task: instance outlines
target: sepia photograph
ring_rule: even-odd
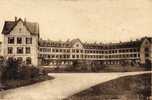
[[[0,57],[0,100],[152,100],[152,12],[152,0],[0,0]]]

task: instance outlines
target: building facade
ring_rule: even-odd
[[[125,61],[130,62],[132,62],[144,64],[148,60],[152,61],[152,38],[150,37],[144,37],[135,41],[122,42],[118,43],[111,43],[107,44],[99,43],[84,43],[79,40],[80,39],[76,39],[65,41],[58,41],[44,40],[39,38],[39,27],[38,23],[28,22],[25,20],[23,21],[20,17],[19,19],[15,18],[15,21],[5,21],[5,23],[2,32],[3,36],[2,49],[2,55],[7,58],[11,56],[13,56],[24,61],[28,64],[32,64],[36,66],[40,65],[49,65],[47,66],[55,65],[53,66],[62,65],[69,65],[73,64],[73,62],[77,60],[82,61],[97,61],[104,64],[120,64]]]
[[[27,22],[26,20],[23,21],[20,17],[19,19],[15,18],[15,21],[5,21],[4,26],[2,32],[3,37],[2,48],[2,54],[5,58],[12,57],[16,57],[16,58],[24,61],[28,64],[38,65],[38,48],[39,30],[39,25],[36,23]]]
[[[116,43],[105,44],[89,43],[82,43],[79,39],[75,39],[70,41],[63,42],[59,41],[58,42],[52,41],[40,40],[39,43],[39,55],[38,53],[40,63],[41,63],[44,61],[44,64],[46,60],[46,64],[50,65],[63,64],[71,64],[75,61],[77,60],[86,61],[97,61],[102,63],[103,64],[121,64],[125,61],[132,63],[132,62],[135,63],[145,64],[147,60],[152,60],[152,42],[151,44],[152,39],[148,37],[145,37],[139,40],[126,42]]]

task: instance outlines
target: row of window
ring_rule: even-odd
[[[14,44],[16,39],[16,43],[19,44],[23,44],[24,42],[23,43],[23,38],[21,37],[16,37],[18,38],[12,37],[8,37],[8,44]],[[25,43],[28,44],[32,44],[32,38],[30,37],[26,37],[25,39]]]
[[[75,49],[72,49],[72,53],[98,53],[99,54],[103,53],[101,54],[108,54],[119,53],[117,52],[122,53],[133,52],[137,52],[140,50],[136,49],[126,49],[112,50],[101,50],[103,51],[99,50],[101,51],[97,50],[85,50],[86,51],[84,52],[84,50]],[[65,53],[69,53],[70,51],[70,49],[56,49],[52,48],[52,52],[59,53],[57,52]],[[51,48],[40,48],[39,50],[42,52],[51,52]]]
[[[70,49],[52,49],[52,52],[56,52],[56,53],[60,52],[69,53],[70,51]],[[51,48],[40,48],[39,50],[42,52],[51,52]]]
[[[99,58],[128,58],[132,57],[137,58],[135,57],[140,57],[140,55],[138,54],[121,54],[117,55],[72,55],[72,58],[76,59],[74,58],[78,59],[79,58],[96,58],[94,59]],[[40,57],[47,58],[60,58],[58,59],[66,58],[70,58],[70,55],[54,55],[44,54],[40,54]]]
[[[24,52],[24,48],[22,47],[17,47],[16,50],[16,53],[19,54],[23,54]],[[30,47],[25,47],[25,52],[26,54],[30,54],[31,52],[31,51]],[[14,49],[16,48],[10,47],[8,47],[8,54],[13,54],[13,49]]]
[[[120,55],[72,55],[72,58],[125,58],[136,57],[134,58],[141,56],[138,54],[139,55],[135,54],[120,54],[122,55],[118,54]]]
[[[67,59],[65,58],[70,58],[70,55],[50,55],[44,54],[40,54],[40,57],[47,58],[58,58],[63,59],[61,58]]]
[[[30,57],[26,57],[26,64],[31,64],[32,60],[32,58]],[[17,57],[17,60],[22,62],[23,60],[23,58],[21,57]]]

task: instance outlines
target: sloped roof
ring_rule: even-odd
[[[145,38],[149,40],[151,44],[152,42],[152,37],[145,37],[141,38],[144,40]]]
[[[57,47],[70,48],[71,46],[71,42],[55,41],[48,40],[44,40],[40,39],[39,42],[39,46],[42,47]]]
[[[43,47],[48,47],[46,46],[51,47],[58,47],[71,48],[76,42],[80,42],[80,43],[82,42],[78,39],[74,39],[70,41],[59,41],[45,40],[41,40],[43,39],[39,40],[39,45]],[[82,43],[82,45],[83,45],[83,44]]]
[[[23,23],[31,34],[34,35],[39,35],[39,24],[38,23],[28,22],[21,20],[23,19],[19,19],[16,21],[5,21],[3,28],[2,33],[3,34],[5,35],[10,33],[20,20],[21,21],[23,22]]]
[[[138,40],[125,42],[115,43],[109,43],[105,44],[101,43],[82,43],[83,47],[86,49],[109,49],[124,48],[131,48],[135,47],[136,48],[140,48],[141,45],[144,40],[145,39],[152,40],[152,38],[149,38],[145,37],[143,38],[142,38]],[[39,46],[42,47],[58,47],[71,48],[76,41],[78,41],[82,42],[78,39],[74,39],[70,41],[64,41],[66,42],[62,41],[56,41],[40,40],[39,42]]]
[[[76,38],[78,39],[74,39],[70,41],[73,46],[76,42],[80,42],[81,43],[80,39]]]
[[[5,21],[2,32],[2,34],[7,34],[11,31],[9,30],[12,30],[15,25],[15,22],[13,21]]]
[[[140,48],[141,45],[144,40],[147,39],[152,43],[152,37],[143,37],[143,38],[135,40],[135,41],[122,42],[116,43],[109,43],[105,44],[101,43],[91,43],[89,44],[85,43],[83,44],[84,48],[89,49],[108,49],[123,48],[134,48],[132,47],[136,48]]]

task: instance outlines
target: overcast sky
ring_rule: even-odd
[[[43,39],[47,39],[48,38],[52,40],[64,40],[68,39],[79,38],[83,41],[87,41],[92,42],[96,41],[99,42],[113,42],[124,41],[139,38],[145,36],[152,36],[152,0],[0,0],[0,29],[1,31],[5,20],[14,20],[15,16],[23,18],[26,17],[26,21],[31,21],[38,22],[40,26],[40,34]]]

